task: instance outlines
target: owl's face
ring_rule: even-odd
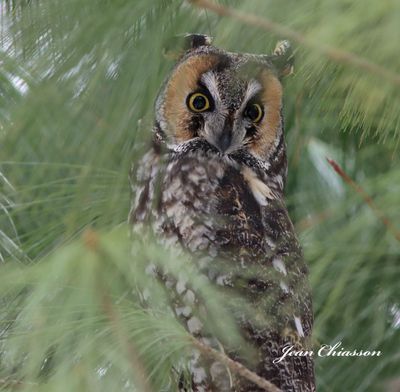
[[[185,143],[193,139],[202,139],[214,147],[218,153],[228,155],[244,149],[256,157],[265,159],[278,143],[282,135],[282,120],[281,116],[282,98],[282,88],[279,78],[280,74],[272,61],[273,56],[259,56],[229,53],[210,46],[206,40],[200,45],[193,45],[176,66],[157,100],[157,125],[174,145]]]

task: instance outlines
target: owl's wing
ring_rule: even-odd
[[[283,199],[283,195],[263,178],[245,168],[231,167],[227,169],[220,188],[221,200],[218,212],[230,216],[230,225],[224,230],[230,246],[225,246],[227,256],[234,260],[235,275],[231,277],[231,284],[236,287],[235,281],[247,282],[246,289],[240,292],[251,302],[255,318],[249,318],[241,324],[246,338],[256,346],[260,359],[254,368],[258,374],[272,382],[285,391],[311,391],[315,390],[314,379],[313,358],[309,356],[301,357],[287,357],[279,362],[272,362],[282,356],[284,346],[291,345],[297,351],[311,351],[310,343],[313,317],[310,291],[307,278],[307,268],[303,259],[303,255]],[[238,391],[253,391],[252,386],[242,380],[238,380]],[[262,318],[261,322],[256,322],[256,318]]]
[[[311,296],[307,276],[307,269],[300,246],[281,193],[276,190],[265,178],[256,174],[248,168],[230,166],[225,169],[225,174],[220,183],[218,213],[229,217],[229,224],[223,229],[223,236],[227,239],[226,243],[221,249],[227,258],[233,260],[232,268],[234,272],[230,278],[230,284],[237,289],[240,284],[243,288],[243,280],[247,283],[245,289],[241,289],[241,293],[253,306],[254,318],[249,318],[242,323],[242,328],[247,339],[255,345],[260,359],[254,368],[258,374],[272,382],[285,391],[315,391],[313,361],[312,354],[301,357],[287,357],[279,362],[272,362],[282,356],[284,346],[291,345],[295,351],[311,352],[311,334],[313,319]],[[254,387],[242,380],[237,380],[238,391],[253,391]],[[257,317],[263,321],[257,323]]]
[[[300,391],[309,392],[315,390],[314,364],[312,354],[311,337],[313,318],[311,294],[308,282],[308,273],[301,249],[283,199],[272,196],[265,205],[260,206],[261,219],[263,230],[263,241],[264,256],[258,255],[258,261],[270,268],[269,272],[262,269],[255,279],[264,283],[258,282],[258,293],[255,307],[261,307],[266,310],[267,316],[274,319],[272,325],[264,330],[253,326],[251,321],[246,327],[250,341],[257,341],[262,360],[257,366],[257,373],[269,380],[285,391]],[[292,350],[311,353],[305,356],[288,356],[279,362],[274,363],[273,360],[282,356],[284,347],[292,346]]]

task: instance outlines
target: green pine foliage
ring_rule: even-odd
[[[173,63],[162,55],[173,36],[196,31],[214,36],[216,45],[232,50],[268,54],[282,37],[229,18],[222,18],[179,0],[84,0],[2,0],[0,8],[0,390],[64,391],[174,391],[175,373],[190,353],[191,338],[167,309],[170,299],[162,286],[145,272],[149,262],[167,266],[172,276],[183,275],[200,292],[210,315],[206,326],[228,345],[240,342],[231,316],[236,306],[201,278],[187,256],[167,252],[150,238],[130,237],[126,221],[130,205],[129,168],[146,150],[151,133],[154,97]],[[246,2],[224,0],[222,4],[278,22],[296,31],[314,46],[295,45],[296,59],[295,74],[285,80],[285,111],[289,164],[287,202],[309,264],[315,311],[315,347],[342,341],[345,349],[382,350],[381,358],[316,358],[317,379],[320,391],[387,391],[387,383],[400,377],[399,281],[400,242],[380,219],[384,214],[400,232],[400,172],[398,143],[400,135],[400,87],[389,75],[400,75],[398,48],[400,5],[399,1],[350,0],[256,0]],[[389,77],[325,57],[320,49],[326,45],[344,50],[388,71]],[[373,199],[378,209],[374,211],[328,164],[325,157],[333,158]],[[146,287],[151,287],[150,298],[142,298]]]

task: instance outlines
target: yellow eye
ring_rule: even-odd
[[[251,122],[256,123],[260,122],[263,117],[264,113],[263,110],[260,105],[256,103],[253,103],[248,105],[244,112],[244,116],[248,118]]]
[[[211,106],[209,98],[205,95],[201,93],[194,93],[188,96],[187,104],[190,110],[196,113],[205,112],[203,111],[209,110]]]

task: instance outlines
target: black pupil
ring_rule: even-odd
[[[257,119],[258,118],[260,114],[260,110],[259,107],[254,104],[247,108],[245,112],[245,116],[249,118],[249,119],[253,121]]]
[[[193,107],[197,110],[202,110],[206,105],[206,101],[205,97],[201,96],[196,96],[193,101]]]

